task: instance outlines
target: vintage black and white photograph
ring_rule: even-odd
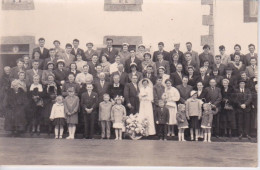
[[[258,77],[258,0],[2,0],[0,11],[0,165],[20,165],[101,166],[182,167],[258,167],[257,112]]]

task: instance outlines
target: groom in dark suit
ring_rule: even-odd
[[[127,83],[125,86],[124,91],[124,95],[127,107],[128,113],[128,115],[133,114],[135,114],[139,112],[139,99],[138,95],[139,93],[139,89],[137,83],[138,79],[136,75],[133,75],[131,81],[131,83]]]

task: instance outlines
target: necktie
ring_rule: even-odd
[[[108,51],[111,52],[111,47],[110,48],[109,46]]]
[[[104,81],[101,81],[101,86],[103,89],[104,83]]]

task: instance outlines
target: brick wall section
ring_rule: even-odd
[[[201,44],[202,46],[206,44],[210,45],[212,55],[213,53],[214,55],[214,12],[213,14],[214,7],[213,0],[201,0],[201,4],[204,5],[209,5],[210,7],[210,13],[207,15],[202,15],[202,25],[208,26],[209,30],[209,34],[207,35],[201,35]]]

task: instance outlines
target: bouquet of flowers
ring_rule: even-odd
[[[131,139],[136,140],[141,139],[143,135],[144,136],[147,136],[148,134],[147,129],[148,131],[148,125],[149,123],[147,119],[146,118],[142,119],[138,114],[135,115],[131,114],[128,116],[127,116],[125,121],[126,125],[126,132],[130,137]]]

